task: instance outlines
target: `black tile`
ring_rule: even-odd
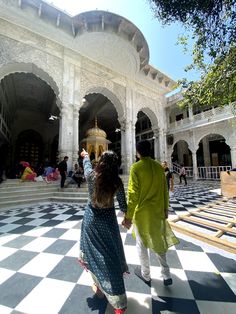
[[[68,221],[81,221],[79,220],[83,219],[83,215],[74,215],[66,219]]]
[[[34,218],[24,218],[14,221],[15,224],[18,224],[23,225],[29,223],[34,220],[36,219]]]
[[[203,249],[199,246],[194,244],[194,243],[186,241],[180,238],[180,243],[174,246],[178,250],[195,251],[199,252],[203,252]]]
[[[75,314],[75,312],[78,314],[90,314],[88,313],[97,314],[105,314],[107,306],[108,303],[106,298],[100,299],[93,295],[92,289],[89,287],[80,285],[76,285],[69,296],[64,304],[58,314]]]
[[[25,225],[21,226],[15,229],[8,231],[8,233],[15,234],[22,234],[35,228],[35,226],[28,226]]]
[[[17,251],[11,255],[5,258],[4,260],[0,261],[0,267],[12,270],[17,271],[21,268],[31,260],[39,253],[35,252],[28,251],[19,250]]]
[[[200,310],[199,312],[196,302],[194,300],[182,299],[170,297],[160,297],[155,299],[152,299],[152,314],[170,313],[187,314],[200,314]]]
[[[12,216],[9,215],[0,215],[0,221],[8,218]]]
[[[13,308],[17,306],[34,287],[42,280],[42,278],[25,274],[21,273],[16,273],[11,277],[0,285],[0,304],[3,305]]]
[[[130,274],[126,275],[125,276],[124,278],[126,291],[129,291],[139,293],[150,294],[152,289],[139,278],[134,274],[134,269],[139,265],[130,265],[130,264],[128,265]]]
[[[214,301],[223,302],[236,302],[236,297],[232,290],[229,287],[223,278],[219,274],[206,272],[189,271],[185,271],[186,275],[187,275],[188,281],[194,296],[198,300]]]
[[[77,258],[73,257],[65,256],[57,265],[47,276],[47,277],[56,279],[61,280],[68,281],[76,283],[84,270],[80,264],[79,263]]]
[[[42,216],[39,218],[44,219],[52,219],[56,217],[57,216],[59,215],[57,214],[46,214]]]
[[[29,211],[25,212],[22,212],[14,216],[17,217],[26,217],[32,214],[32,212],[27,212]]]
[[[207,253],[208,256],[214,264],[220,273],[221,272],[232,273],[236,273],[236,261],[230,258],[227,258],[218,254],[214,253]]]
[[[60,254],[65,255],[77,242],[78,241],[69,240],[59,239],[57,240],[45,250],[44,251],[44,252],[56,254]]]
[[[62,235],[67,231],[68,231],[68,229],[58,228],[54,228],[50,230],[49,231],[42,235],[42,237],[57,238],[58,238]]]
[[[133,234],[127,233],[125,241],[125,243],[123,244],[127,245],[131,245],[135,246],[136,245],[136,241],[134,237],[131,235]]]
[[[66,211],[65,210],[64,214],[69,214],[73,215],[77,213],[79,211],[75,209],[70,209]]]
[[[55,226],[62,223],[64,221],[60,220],[56,220],[52,219],[53,220],[49,220],[41,225],[42,228],[42,226],[45,227]],[[40,218],[42,218],[41,216]]]
[[[18,248],[19,249],[21,248],[35,239],[37,238],[35,237],[22,235],[4,244],[3,246],[14,248]]]

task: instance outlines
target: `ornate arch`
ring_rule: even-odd
[[[147,107],[141,107],[137,112],[137,114],[141,111],[146,114],[150,121],[151,121],[152,129],[152,130],[156,130],[158,128],[159,124],[158,119],[154,111],[151,109]]]
[[[6,76],[11,74],[18,73],[31,73],[45,82],[46,82],[53,91],[54,92],[57,99],[57,103],[60,107],[61,101],[58,94],[60,94],[59,89],[54,79],[46,72],[32,63],[16,62],[12,63],[9,63],[0,67],[0,81]]]
[[[108,98],[111,101],[115,108],[117,112],[118,116],[118,120],[121,122],[125,115],[124,108],[122,105],[121,101],[118,98],[112,91],[105,87],[99,86],[93,86],[87,90],[83,96],[83,97],[87,95],[97,93],[97,94],[101,94]],[[82,102],[83,101],[79,102],[82,103]]]

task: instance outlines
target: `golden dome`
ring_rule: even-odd
[[[107,135],[105,131],[101,129],[97,126],[97,117],[95,120],[95,127],[89,129],[86,133],[86,138],[91,137],[101,137],[106,139]]]

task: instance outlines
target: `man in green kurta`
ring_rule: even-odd
[[[161,271],[164,281],[164,285],[171,285],[172,283],[169,267],[166,261],[166,253],[169,247],[179,243],[178,239],[174,235],[167,220],[168,216],[169,198],[165,174],[161,164],[150,157],[151,146],[149,141],[141,141],[136,145],[137,155],[140,160],[131,166],[128,188],[128,210],[123,221],[123,225],[129,227],[133,222],[134,228],[134,234],[136,237],[136,244],[141,264],[141,268],[135,269],[135,274],[142,279],[145,283],[150,284],[150,266],[149,262],[148,249],[152,250],[156,253],[161,266]]]

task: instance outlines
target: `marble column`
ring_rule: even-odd
[[[74,105],[73,110],[73,145],[72,160],[72,164],[78,163],[78,159],[79,141],[79,136],[78,119],[79,115],[78,110],[78,106]]]
[[[197,157],[196,150],[192,150],[192,154],[193,170],[193,177],[196,181],[198,178],[198,174],[197,161]]]
[[[232,168],[236,168],[236,146],[231,146],[230,149],[231,147],[231,152],[230,150],[231,156],[231,160]]]
[[[135,129],[131,121],[127,122],[123,121],[121,124],[121,152],[122,164],[121,166],[124,174],[129,174],[129,171],[131,166],[135,160],[135,152],[133,146],[133,145],[135,141]]]
[[[160,160],[160,151],[159,136],[159,129],[153,129],[154,139],[154,156],[155,160],[161,161]]]
[[[60,121],[59,138],[59,157],[61,161],[67,153],[68,149],[67,144],[67,135],[66,131],[67,123],[67,113],[68,115],[67,109],[65,105],[63,105],[61,109],[60,116]]]
[[[160,161],[165,161],[167,158],[167,149],[166,136],[166,132],[162,129],[160,129],[159,132],[159,151]]]
[[[208,137],[204,137],[202,140],[203,148],[203,154],[204,162],[204,166],[207,167],[211,166],[210,151],[209,146],[209,142],[207,138]]]

